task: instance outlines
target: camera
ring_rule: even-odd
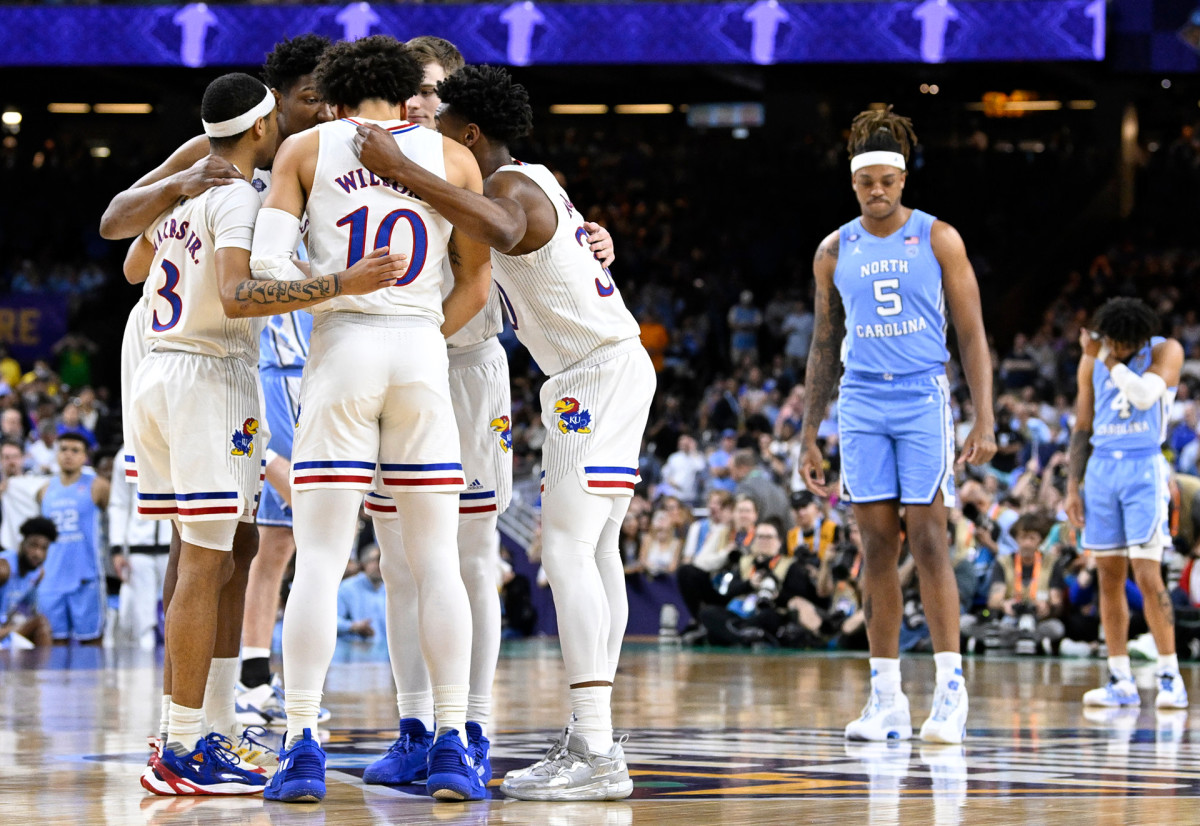
[[[858,554],[858,548],[853,542],[843,541],[834,546],[830,551],[833,555],[831,565],[831,571],[834,581],[846,581],[852,579],[855,564]]]
[[[993,521],[986,513],[980,510],[974,502],[963,503],[962,509],[962,513],[964,517],[974,523],[979,530],[987,533],[993,541],[998,540],[1001,532],[1000,526]]]

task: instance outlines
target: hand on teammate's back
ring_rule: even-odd
[[[341,275],[341,295],[364,295],[385,287],[393,286],[396,280],[404,275],[407,268],[408,256],[400,253],[389,254],[389,247],[380,247],[370,252]]]
[[[216,155],[209,154],[178,174],[181,192],[184,196],[194,197],[214,186],[222,186],[244,178],[231,161]]]

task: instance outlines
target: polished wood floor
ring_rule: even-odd
[[[840,728],[860,711],[867,683],[866,661],[859,656],[718,652],[630,642],[613,699],[618,728],[630,736],[626,747],[636,785],[634,797],[625,802],[561,804],[508,801],[494,788],[493,799],[473,804],[436,804],[415,788],[398,790],[362,785],[361,771],[391,743],[395,721],[394,695],[383,648],[341,648],[331,671],[324,704],[334,713],[328,729],[329,791],[323,804],[287,805],[254,798],[200,799],[159,798],[146,794],[136,782],[145,761],[145,735],[157,727],[158,664],[148,652],[60,647],[46,654],[0,652],[0,823],[173,824],[513,824],[587,826],[642,824],[935,824],[941,826],[1004,824],[1200,824],[1200,728],[1187,713],[1155,713],[1151,669],[1140,668],[1144,702],[1140,710],[1090,717],[1078,704],[1083,692],[1103,680],[1103,662],[1030,657],[969,659],[964,669],[971,695],[970,736],[964,748],[844,743]],[[539,757],[567,714],[560,656],[554,640],[506,643],[496,682],[492,756],[497,775]],[[904,679],[917,726],[929,707],[933,659],[917,656],[903,662]],[[1200,699],[1200,667],[1189,662],[1182,670],[1193,698]]]

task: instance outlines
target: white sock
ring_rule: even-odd
[[[1110,673],[1120,679],[1132,681],[1132,674],[1129,655],[1122,656],[1109,656],[1107,661]]]
[[[468,697],[468,687],[464,685],[433,686],[434,717],[437,727],[435,740],[448,731],[455,730],[465,747],[467,743],[465,728]]]
[[[191,752],[196,748],[196,744],[205,735],[204,709],[194,709],[170,703],[167,743],[163,748],[170,746],[175,753],[181,756]]]
[[[489,723],[491,707],[491,695],[482,695],[468,694],[466,719],[477,724],[481,727],[483,735],[486,736]]]
[[[205,690],[203,710],[212,730],[230,738],[235,744],[240,737],[242,727],[238,722],[236,717],[235,696],[238,673],[239,659],[235,658],[212,658]]]
[[[1166,655],[1160,654],[1158,660],[1158,672],[1176,675],[1179,674],[1178,658],[1178,654]]]
[[[319,715],[322,692],[313,692],[290,689],[285,689],[285,708],[287,716],[287,724],[286,747],[291,747],[295,741],[302,739],[304,730],[308,729],[315,740],[317,733],[317,720]]]
[[[572,732],[584,738],[591,752],[606,753],[613,747],[611,707],[612,686],[591,686],[570,689],[570,702],[575,721]]]
[[[871,670],[871,678],[872,688],[887,691],[899,691],[901,682],[900,665],[899,659],[870,657],[869,661]]]
[[[415,693],[397,693],[397,703],[400,719],[418,719],[425,727],[427,731],[434,731],[435,714],[432,690]]]
[[[962,655],[957,652],[939,652],[934,655],[936,667],[936,679],[940,685],[957,679],[961,682],[962,672]]]
[[[165,693],[161,698],[161,708],[159,732],[164,746],[169,726],[169,715],[171,704],[171,696]]]

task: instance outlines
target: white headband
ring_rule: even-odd
[[[851,170],[852,174],[866,166],[883,165],[894,167],[900,170],[906,170],[904,156],[896,152],[876,150],[855,155],[851,159]]]
[[[270,89],[264,86],[266,92],[262,101],[252,109],[239,116],[221,122],[211,123],[202,120],[205,134],[211,138],[221,138],[237,135],[251,128],[258,119],[267,115],[275,108],[274,96]]]

